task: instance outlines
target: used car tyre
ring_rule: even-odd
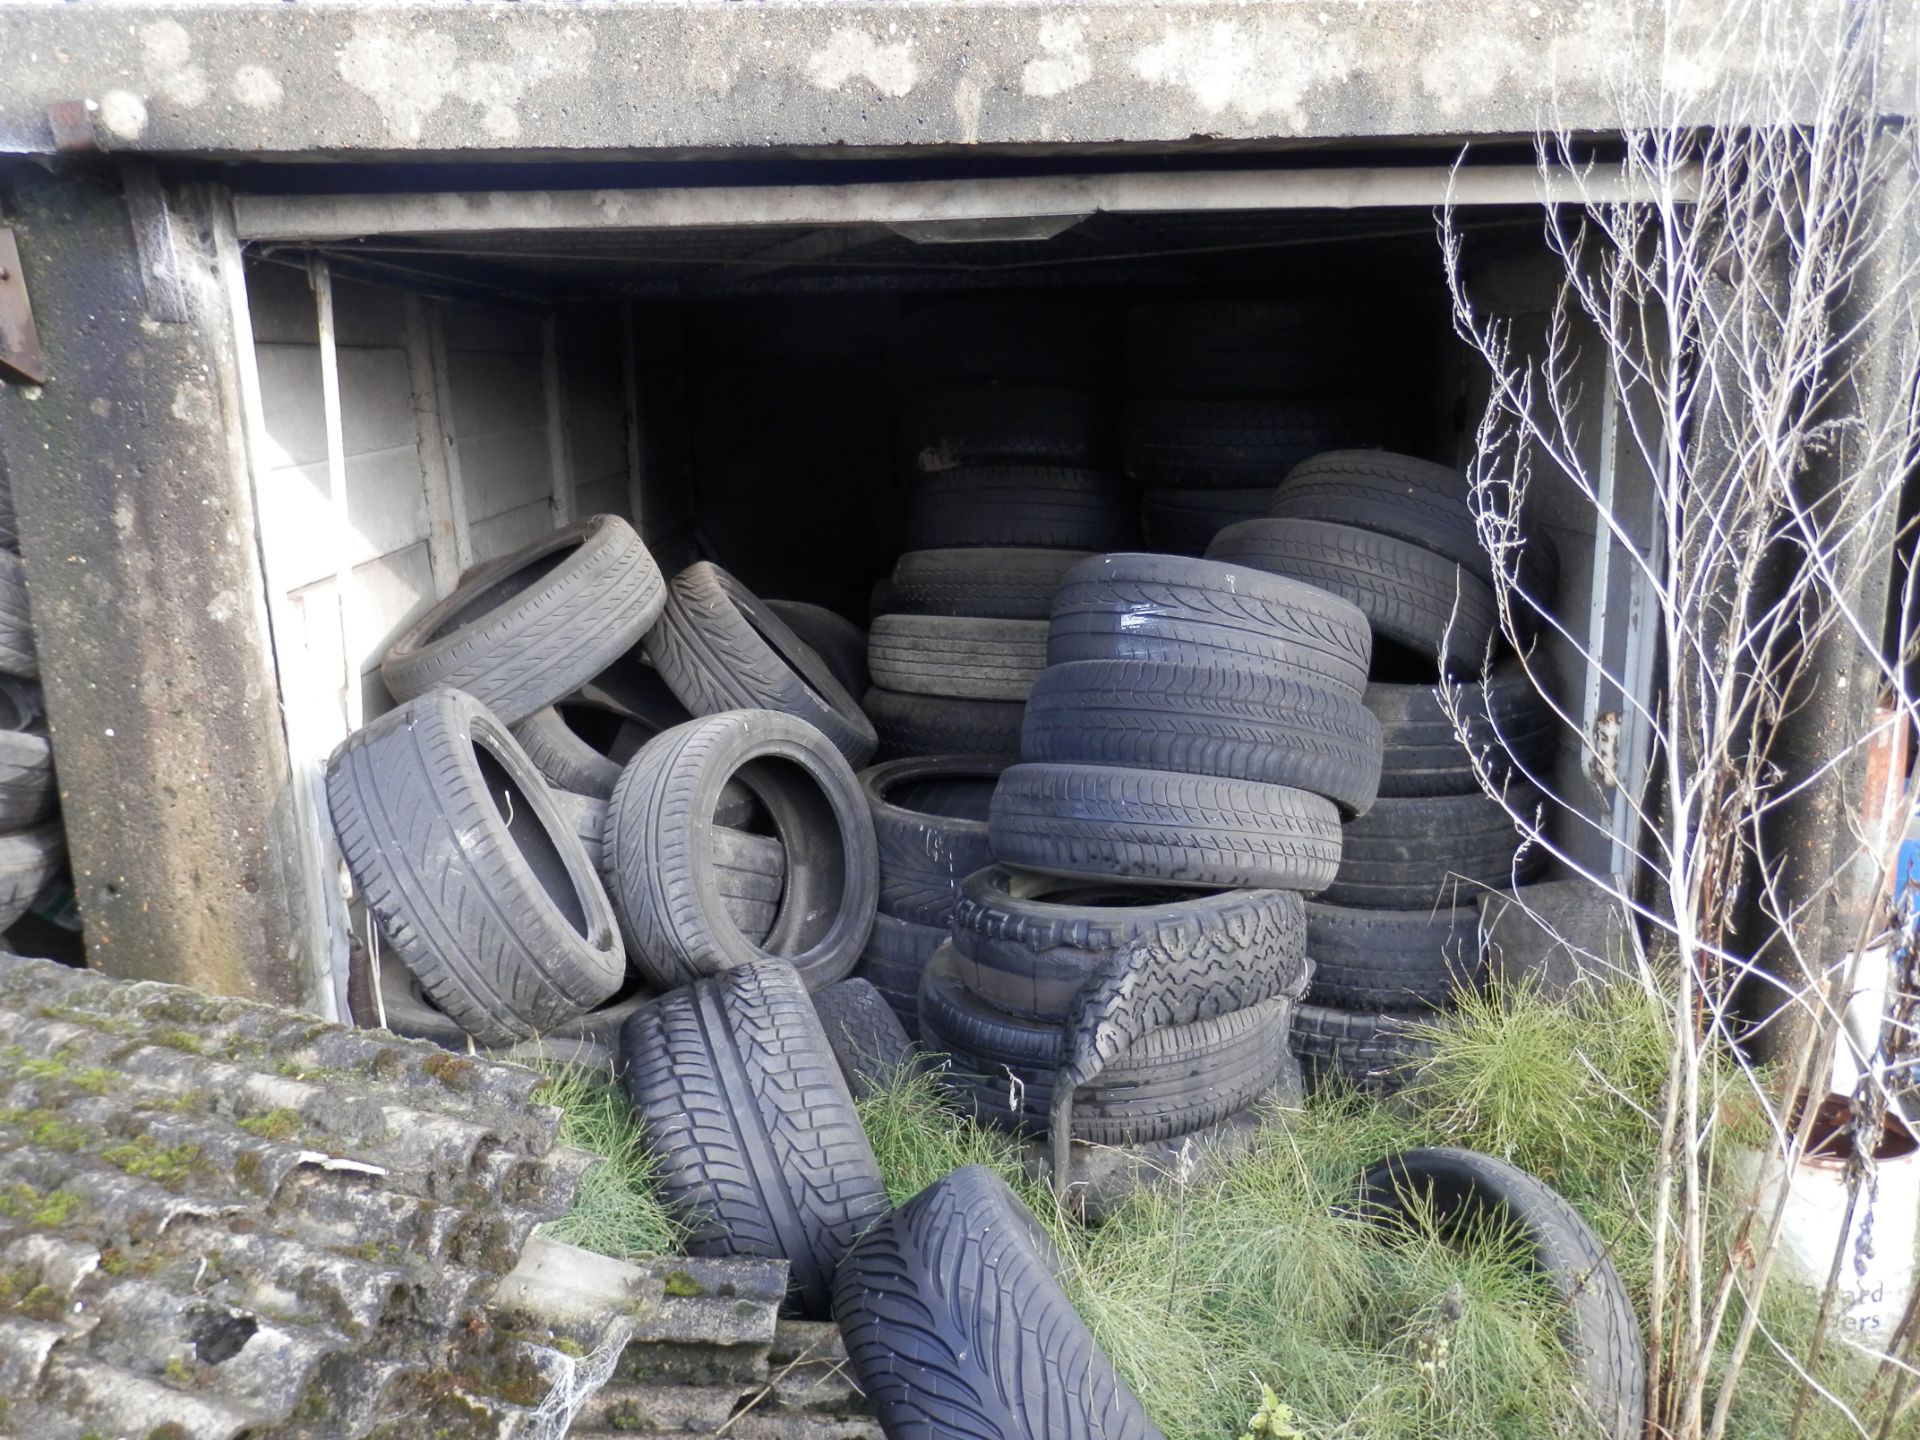
[[[719,566],[701,560],[677,574],[672,581],[658,622],[646,639],[644,650],[668,686],[696,716],[709,716],[732,710],[771,710],[793,715],[819,730],[854,765],[865,764],[877,743],[873,725],[820,657],[762,602]]]
[[[877,618],[869,635],[868,664],[875,681],[884,688],[904,693],[978,700],[1024,701],[1046,663],[1048,624],[1042,620],[1012,620],[894,614]]]
[[[1477,791],[1466,795],[1409,797],[1378,801],[1370,812],[1345,826],[1338,874],[1322,896],[1330,904],[1367,908],[1408,910],[1444,904],[1471,904],[1478,889],[1507,889],[1537,873],[1547,858],[1540,845],[1521,846],[1521,837],[1505,804]],[[1539,792],[1528,786],[1513,786],[1507,800],[1522,814],[1532,816],[1542,800]]]
[[[19,556],[10,550],[0,550],[0,673],[28,680],[39,677],[39,665],[24,565]]]
[[[968,616],[993,619],[1045,621],[1049,618],[1054,594],[1068,571],[1091,555],[1089,551],[1039,548],[978,547],[908,551],[900,556],[893,571],[888,599],[892,612],[913,615]]]
[[[573,828],[555,808],[545,782],[504,724],[477,700],[461,691],[441,689],[422,694],[371,722],[338,746],[327,766],[328,805],[343,857],[384,938],[436,1005],[482,1044],[505,1045],[543,1033],[605,1002],[621,985],[626,957],[607,896]]]
[[[866,1232],[842,1262],[834,1288],[834,1307],[855,1379],[891,1440],[1163,1440],[1163,1435],[1119,1377],[1073,1309],[1060,1283],[1060,1259],[1031,1213],[998,1176],[984,1167],[971,1165],[941,1179]]]
[[[10,927],[27,912],[45,886],[59,873],[67,857],[63,826],[56,820],[0,835],[0,930]]]
[[[852,1095],[858,1100],[882,1091],[919,1067],[920,1057],[890,1003],[868,980],[851,976],[812,993],[818,1017]]]
[[[1219,531],[1234,522],[1266,516],[1273,494],[1270,485],[1249,488],[1205,489],[1146,488],[1141,495],[1141,526],[1146,547],[1153,552],[1200,558]]]
[[[1290,1020],[1289,1045],[1299,1062],[1310,1090],[1333,1084],[1376,1094],[1390,1094],[1402,1089],[1434,1054],[1432,1043],[1412,1032],[1415,1022],[1405,1015],[1347,1010],[1307,1003],[1295,1006]]]
[[[910,1038],[919,1038],[918,1000],[921,977],[927,963],[948,935],[944,927],[917,924],[880,913],[875,917],[871,933],[853,975],[870,982],[892,1008]]]
[[[1313,1003],[1349,1010],[1377,1012],[1418,1012],[1448,1008],[1457,990],[1478,991],[1484,976],[1477,907],[1471,903],[1455,907],[1433,906],[1412,910],[1359,909],[1310,900],[1306,907],[1308,952],[1315,965],[1308,997]]]
[[[805,1316],[825,1318],[835,1272],[858,1235],[889,1211],[887,1193],[831,1047],[797,974],[782,962],[764,960],[695,982],[643,1005],[626,1024],[627,1088],[660,1171],[662,1198],[689,1231],[687,1253],[703,1256],[750,1256],[785,1259],[790,1263],[790,1306]]]
[[[661,612],[665,596],[660,571],[632,526],[619,517],[601,514],[470,571],[453,592],[395,639],[381,663],[381,677],[396,699],[405,700],[435,688],[459,689],[473,696],[505,724],[523,720],[598,676],[641,640]]]
[[[1018,753],[1025,706],[1023,701],[969,700],[912,695],[876,687],[868,691],[863,702],[879,736],[877,758],[882,762],[913,757],[965,755],[972,756],[1000,756]]]
[[[981,463],[1017,463],[1102,468],[1114,459],[1110,407],[1091,391],[1066,385],[1038,383],[1013,384],[969,383],[924,391],[904,408],[897,429],[900,472],[904,475],[939,472]]]
[[[1303,460],[1336,445],[1362,443],[1382,435],[1382,408],[1375,403],[1348,397],[1300,396],[1244,399],[1154,398],[1131,401],[1122,418],[1122,448],[1126,472],[1149,486],[1242,489],[1264,481],[1270,486]]]
[[[1563,723],[1536,687],[1530,673],[1545,677],[1542,660],[1510,658],[1495,666],[1484,680],[1451,685],[1468,732],[1465,747],[1436,684],[1370,683],[1362,700],[1381,724],[1383,754],[1380,795],[1392,797],[1431,796],[1468,793],[1480,788],[1473,761],[1476,754],[1495,783],[1519,776],[1542,777],[1553,758]]]
[[[863,694],[870,684],[866,663],[867,633],[852,621],[827,607],[801,601],[769,599],[765,603],[826,665],[848,695],[856,697]]]
[[[950,920],[962,880],[993,861],[988,836],[988,816],[994,784],[1011,757],[941,756],[894,761],[864,770],[859,778],[873,818],[879,867],[879,904],[881,912],[912,923],[945,929]]]
[[[766,710],[736,710],[696,720],[662,734],[642,749],[616,786],[607,823],[604,862],[621,921],[632,938],[635,964],[663,989],[723,970],[772,958],[784,960],[814,989],[843,977],[854,964],[868,936],[877,900],[878,872],[872,821],[852,770],[821,733],[793,716]],[[731,873],[722,867],[709,818],[723,788],[735,779],[755,795],[786,858],[778,916],[764,940],[754,941],[731,919],[722,893]]]

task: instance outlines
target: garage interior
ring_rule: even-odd
[[[904,317],[967,296],[997,297],[1090,326],[1107,365],[1101,397],[1117,421],[1127,399],[1125,316],[1142,301],[1185,296],[1310,298],[1325,314],[1324,345],[1360,344],[1366,388],[1394,429],[1373,442],[1464,468],[1484,404],[1484,365],[1454,334],[1433,205],[980,215],[925,221],[539,228],[511,195],[494,195],[520,217],[503,228],[352,234],[366,197],[297,196],[292,212],[330,217],[308,238],[287,235],[287,208],[236,200],[246,264],[245,317],[257,374],[251,444],[277,664],[294,761],[313,782],[340,739],[391,705],[377,672],[387,644],[474,565],[515,549],[551,528],[603,511],[634,520],[665,572],[711,558],[761,596],[817,602],[865,625],[871,592],[899,554],[905,488],[894,430],[903,399],[888,349]],[[1542,630],[1561,710],[1611,751],[1604,759],[1563,744],[1554,779],[1560,795],[1587,797],[1587,818],[1556,816],[1555,842],[1594,871],[1619,872],[1631,838],[1623,794],[1588,777],[1611,772],[1639,785],[1646,747],[1609,676],[1579,664],[1573,640],[1606,657],[1610,675],[1644,678],[1651,661],[1632,575],[1594,535],[1591,504],[1544,466],[1531,477],[1526,526],[1551,541],[1560,563],[1556,629]],[[1516,337],[1537,333],[1549,300],[1538,204],[1480,204],[1455,212],[1471,293],[1514,323]],[[1627,529],[1652,517],[1646,482],[1599,413],[1591,426],[1594,463]],[[350,920],[336,908],[332,950],[336,995],[344,999]],[[331,842],[319,805],[313,823],[323,855]]]

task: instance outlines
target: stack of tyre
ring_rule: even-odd
[[[1116,465],[1103,362],[1089,318],[1070,306],[968,298],[931,305],[904,318],[891,339],[890,371],[905,403],[898,429],[898,469],[906,494],[905,549],[891,578],[878,587],[867,656],[873,685],[864,702],[879,731],[881,759],[950,754],[1011,755],[1017,746],[1022,706],[1044,660],[1047,604],[1064,571],[1084,554],[1129,545],[1137,532],[1134,491]]]
[[[842,978],[856,961],[872,922],[875,880],[872,832],[852,768],[872,756],[872,726],[817,653],[723,569],[702,561],[665,582],[637,534],[620,518],[599,516],[478,569],[391,645],[381,675],[400,704],[345,741],[328,764],[328,801],[343,855],[374,920],[367,976],[353,995],[356,1018],[452,1047],[511,1052],[530,1041],[561,1057],[607,1065],[620,1054],[622,1027],[653,995],[719,969],[776,957],[816,988]]]
[[[1054,1140],[1057,1171],[1066,1137],[1103,1145],[1176,1139],[1231,1118],[1272,1087],[1285,1065],[1289,1012],[1305,981],[1303,896],[1331,883],[1340,859],[1341,815],[1363,813],[1372,800],[1380,763],[1378,726],[1361,703],[1370,640],[1364,616],[1338,597],[1241,567],[1171,556],[1121,553],[1092,557],[1069,571],[1052,605],[1046,667],[1028,706],[1020,760],[994,785],[985,839],[995,863],[962,881],[948,940],[936,949],[923,976],[918,1017],[924,1046],[949,1058],[951,1082],[983,1121]]]
[[[1157,551],[1198,556],[1225,525],[1266,515],[1276,480],[1301,459],[1335,446],[1381,444],[1390,409],[1368,390],[1366,365],[1352,323],[1319,301],[1251,298],[1159,300],[1136,305],[1129,315],[1126,350],[1131,398],[1121,420],[1125,471],[1142,485],[1141,519],[1147,543]]]
[[[1352,601],[1372,625],[1375,658],[1364,701],[1381,725],[1383,756],[1378,803],[1346,824],[1339,873],[1307,911],[1308,945],[1315,967],[1309,999],[1294,1018],[1293,1042],[1311,1074],[1333,1074],[1367,1086],[1392,1086],[1421,1051],[1403,1035],[1407,1017],[1431,1017],[1483,980],[1476,898],[1484,889],[1506,889],[1533,874],[1543,857],[1536,848],[1522,848],[1505,804],[1484,792],[1479,776],[1506,789],[1506,803],[1530,810],[1540,798],[1526,778],[1550,762],[1557,728],[1525,665],[1497,654],[1498,627],[1489,556],[1481,544],[1464,474],[1444,466],[1384,451],[1336,451],[1312,457],[1289,472],[1272,499],[1269,516],[1228,526],[1207,549],[1211,557],[1317,586]],[[1552,568],[1539,556],[1520,562],[1527,585],[1543,604]],[[1453,719],[1457,711],[1468,731],[1464,746]]]
[[[64,830],[58,819],[52,749],[38,685],[39,665],[10,489],[0,471],[0,930],[12,927],[59,874],[65,863]],[[31,945],[30,953],[43,953],[38,942],[18,942]],[[69,947],[61,944],[56,952],[64,956]]]

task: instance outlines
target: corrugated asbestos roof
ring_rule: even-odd
[[[0,1434],[27,1440],[257,1440],[404,1434],[410,1439],[534,1433],[528,1418],[550,1389],[551,1355],[480,1309],[538,1224],[565,1211],[590,1157],[555,1145],[559,1112],[532,1101],[542,1076],[277,1009],[156,984],[125,984],[43,962],[0,955]]]

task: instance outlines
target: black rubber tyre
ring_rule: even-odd
[[[660,997],[641,1008],[626,1025],[627,1087],[660,1170],[661,1197],[689,1230],[688,1254],[785,1258],[791,1266],[789,1304],[805,1316],[826,1318],[834,1273],[854,1239],[889,1210],[885,1186],[812,1003],[791,967],[776,961],[745,965]]]
[[[1480,888],[1505,890],[1534,876],[1547,857],[1538,845],[1516,858],[1521,839],[1502,803],[1477,792],[1468,795],[1382,799],[1368,814],[1346,826],[1338,874],[1322,896],[1330,904],[1379,909],[1417,909],[1443,905],[1472,905]],[[1513,787],[1508,800],[1523,813],[1532,814],[1540,795],[1529,787]]]
[[[455,690],[434,690],[389,711],[344,741],[329,760],[326,785],[329,808],[343,858],[387,942],[436,1005],[482,1044],[503,1045],[541,1034],[606,1001],[621,985],[626,957],[607,896],[569,822],[556,810],[544,781],[506,727],[473,697]]]
[[[27,680],[36,679],[40,673],[24,565],[19,556],[8,550],[0,550],[0,672]]]
[[[34,823],[54,812],[57,802],[51,744],[42,719],[38,687],[0,674],[0,830],[15,830]]]
[[[1082,550],[982,547],[978,548],[911,551],[900,556],[893,573],[890,597],[895,613],[913,615],[968,616],[991,619],[1047,621],[1054,596],[1066,573],[1090,554]]]
[[[1200,557],[1221,529],[1242,520],[1265,517],[1273,495],[1271,485],[1252,488],[1204,489],[1149,488],[1142,492],[1141,519],[1144,541],[1153,552]]]
[[[1364,443],[1381,435],[1380,405],[1341,396],[1258,399],[1138,399],[1129,404],[1122,418],[1121,441],[1125,472],[1147,486],[1235,489],[1277,482],[1299,463],[1332,446]]]
[[[1466,794],[1478,788],[1472,756],[1462,744],[1435,686],[1373,682],[1365,691],[1364,704],[1381,722],[1383,754],[1380,794],[1395,797]],[[1467,719],[1469,742],[1495,781],[1507,780],[1516,766],[1527,775],[1539,778],[1551,763],[1561,732],[1561,723],[1518,659],[1509,659],[1496,666],[1485,681],[1460,685],[1459,703]]]
[[[10,480],[4,459],[0,457],[0,547],[17,553],[19,546],[16,510]]]
[[[387,963],[379,967],[379,1008],[353,1018],[367,1029],[379,1026],[383,1008],[386,1029],[397,1035],[427,1040],[453,1051],[467,1051],[471,1038],[457,1023],[437,1008],[403,964]],[[558,1026],[526,1044],[585,1042],[618,1054],[625,1022],[656,993],[636,980],[605,1003]]]
[[[869,639],[869,667],[880,687],[903,693],[981,700],[1023,701],[1046,664],[1048,625],[1045,620],[1008,620],[942,616],[888,615],[875,620]]]
[[[970,1166],[947,1175],[870,1229],[845,1257],[834,1287],[834,1305],[855,1379],[891,1440],[1165,1440],[1078,1317],[1060,1284],[1061,1261],[1033,1216],[1002,1179],[984,1167]]]
[[[909,1037],[919,1037],[918,998],[921,976],[929,959],[948,935],[945,928],[915,924],[878,913],[854,975],[871,983],[894,1011]]]
[[[1192,1023],[1153,1029],[1136,1041],[1074,1095],[1070,1133],[1074,1139],[1093,1144],[1131,1144],[1180,1136],[1219,1122],[1246,1108],[1274,1083],[1282,1063],[1290,999],[1282,997]],[[969,993],[960,981],[951,943],[938,949],[923,977],[919,1010],[924,1048],[932,1055],[947,1057],[944,1082],[983,1124],[1032,1136],[1047,1134],[1054,1079],[1067,1058],[1067,1038],[1059,1025],[1002,1014]]]
[[[1405,911],[1351,908],[1310,901],[1306,906],[1309,955],[1315,964],[1308,999],[1315,1004],[1356,1011],[1414,1013],[1451,1007],[1456,989],[1479,990],[1484,976],[1477,907],[1472,904]]]
[[[1128,317],[1126,348],[1129,384],[1135,394],[1197,397],[1266,396],[1361,388],[1377,380],[1378,348],[1370,331],[1354,322],[1350,303],[1322,299],[1229,298],[1155,300],[1134,306]]]
[[[26,913],[45,886],[59,873],[66,860],[64,830],[57,820],[0,836],[0,930],[9,927]]]
[[[911,757],[964,755],[973,756],[1004,756],[1018,753],[1025,707],[1023,702],[946,699],[913,695],[877,688],[868,691],[863,702],[880,738],[877,758],[882,762]]]
[[[1265,519],[1243,522],[1223,530],[1209,547],[1207,557],[1293,579],[1347,599],[1363,612],[1376,634],[1432,658],[1445,654],[1447,663],[1479,670],[1497,621],[1492,589],[1455,563],[1415,544],[1348,526],[1314,521]]]
[[[1097,394],[1107,369],[1106,349],[1095,315],[1073,304],[1012,295],[956,297],[934,301],[901,316],[889,337],[886,362],[888,380],[895,395],[910,396],[950,385],[980,382],[1061,384]]]
[[[1301,790],[1252,782],[1091,765],[1021,764],[1004,771],[995,793],[990,814],[990,840],[997,861],[1066,876],[1131,878],[1204,887],[1233,886],[1319,891],[1331,883],[1341,860],[1339,813],[1331,801]]]
[[[1073,662],[1050,667],[1038,680],[1029,699],[1022,734],[1022,756],[1028,761],[1110,765],[1248,780],[1303,789],[1333,800],[1349,815],[1363,813],[1374,802],[1381,765],[1380,722],[1347,691],[1256,671],[1120,660]]]
[[[1304,1003],[1293,1008],[1288,1041],[1310,1090],[1336,1084],[1375,1094],[1391,1094],[1403,1088],[1434,1052],[1430,1043],[1410,1033],[1411,1016],[1351,1011]]]
[[[1280,484],[1268,513],[1275,518],[1339,523],[1397,538],[1450,559],[1486,584],[1493,583],[1491,559],[1481,545],[1469,495],[1469,478],[1455,468],[1383,450],[1340,449],[1312,456],[1294,467]]]
[[[825,664],[849,696],[863,695],[870,682],[866,666],[867,632],[837,612],[823,606],[801,601],[769,599],[765,603]]]
[[[906,528],[907,550],[983,547],[1027,547],[1101,552],[1125,547],[1138,537],[1137,499],[1130,483],[1118,473],[1064,467],[980,465],[927,475],[916,481],[909,501]]]
[[[917,1068],[920,1058],[890,1003],[868,980],[851,976],[813,993],[813,1001],[824,1031],[852,1095],[858,1100],[886,1088]]]
[[[644,636],[661,612],[664,596],[661,573],[636,532],[624,519],[604,514],[557,532],[511,554],[472,570],[452,592],[394,640],[381,664],[382,679],[396,699],[404,700],[435,688],[458,688],[488,707],[501,722],[512,724],[554,703],[608,669]]]
[[[708,717],[665,732],[645,747],[616,785],[606,835],[605,863],[616,906],[632,938],[633,962],[662,989],[763,959],[780,959],[793,966],[811,989],[842,979],[858,958],[871,926],[878,886],[872,822],[852,770],[820,732],[789,714],[746,709]],[[755,794],[786,857],[786,875],[778,916],[764,941],[751,941],[729,917],[709,817],[723,785],[734,778]]]
[[[906,759],[868,768],[859,776],[873,819],[879,865],[879,906],[883,913],[911,923],[944,929],[950,923],[960,884],[975,871],[992,863],[987,821],[994,783],[1013,758],[948,756]]]
[[[626,657],[570,695],[514,724],[512,731],[553,787],[606,800],[624,767],[652,735],[693,718],[651,667]]]
[[[722,909],[744,936],[755,945],[764,944],[779,916],[785,882],[786,852],[778,839],[715,823],[708,832],[716,889]],[[605,873],[604,840],[609,803],[561,791],[551,791],[552,800],[571,825],[611,892],[616,882]],[[629,941],[629,956],[635,953],[631,936],[622,936]]]
[[[1284,891],[1231,889],[1202,894],[1180,887],[1113,881],[1085,882],[993,865],[962,881],[952,923],[956,970],[969,991],[1000,1012],[1059,1025],[1073,1018],[1090,986],[1115,973],[1177,978],[1222,994],[1273,994],[1300,988],[1305,950],[1304,910],[1299,895]]]
[[[1366,617],[1348,601],[1313,587],[1265,574],[1257,567],[1161,555],[1122,553],[1098,556],[1073,568],[1056,595],[1048,644],[1048,664],[1085,660],[1141,660],[1260,670],[1336,687],[1356,696],[1362,691],[1372,647]]]
[[[899,470],[905,476],[940,472],[977,464],[1010,463],[1102,468],[1114,461],[1111,407],[1088,391],[1057,384],[969,384],[945,387],[922,394],[904,409],[898,427]]]
[[[877,742],[872,724],[819,656],[767,607],[718,566],[702,560],[688,567],[673,578],[659,622],[646,637],[645,652],[669,687],[696,716],[745,709],[773,710],[795,716],[816,728],[855,766],[868,762]]]
[[[1483,1226],[1511,1234],[1529,1252],[1537,1269],[1559,1295],[1562,1307],[1561,1336],[1576,1370],[1578,1393],[1596,1431],[1612,1440],[1639,1440],[1645,1431],[1646,1351],[1637,1313],[1605,1246],[1568,1202],[1540,1180],[1506,1161],[1464,1149],[1440,1147],[1403,1152],[1373,1165],[1361,1179],[1358,1213],[1383,1224],[1436,1222],[1442,1233],[1467,1234]]]

